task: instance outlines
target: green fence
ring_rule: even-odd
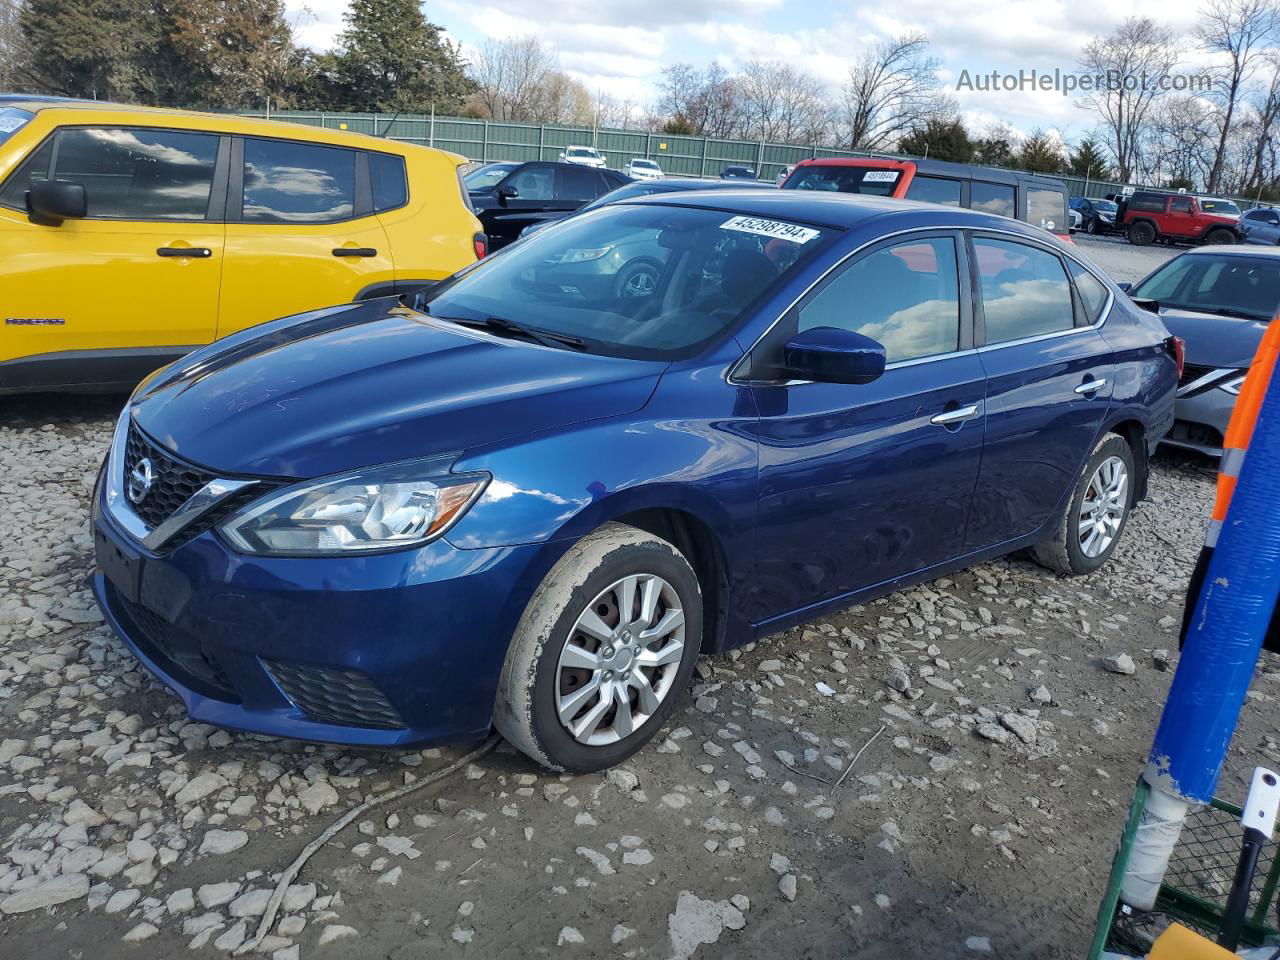
[[[601,152],[610,167],[621,168],[632,158],[653,159],[669,175],[716,178],[726,164],[743,164],[753,167],[762,180],[774,180],[787,166],[804,159],[819,157],[901,156],[896,154],[848,151],[824,147],[743,141],[591,127],[500,123],[471,118],[444,117],[422,114],[327,113],[323,112],[285,111],[271,113],[273,119],[375,135],[437,147],[480,162],[555,160],[566,145],[593,146]],[[1097,198],[1126,190],[1126,183],[1057,175],[1067,186],[1070,195]],[[1249,198],[1233,197],[1244,209],[1255,205]],[[243,115],[261,117],[264,113],[249,111]]]

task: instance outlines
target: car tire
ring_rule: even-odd
[[[616,276],[614,289],[616,297],[621,298],[651,296],[655,289],[660,274],[657,265],[642,261],[629,263]]]
[[[1091,235],[1096,235],[1100,232],[1097,220],[1092,218],[1086,222],[1086,232]]]
[[[1151,223],[1144,221],[1139,221],[1130,225],[1128,232],[1128,239],[1131,244],[1143,246],[1148,245],[1156,239],[1156,232],[1154,227]]]
[[[1083,575],[1095,571],[1109,559],[1121,539],[1131,511],[1135,486],[1135,458],[1129,443],[1118,434],[1107,434],[1101,439],[1088,459],[1072,492],[1065,510],[1055,526],[1053,537],[1035,546],[1032,551],[1034,558],[1045,567],[1065,575]]]
[[[1213,229],[1205,236],[1205,243],[1212,245],[1232,244],[1237,242],[1236,236],[1229,230],[1223,229]]]
[[[609,522],[575,544],[553,567],[532,596],[516,628],[500,678],[493,723],[508,741],[535,761],[555,771],[594,772],[620,764],[644,746],[667,720],[689,683],[700,648],[702,629],[702,604],[699,580],[685,556],[671,543],[636,528]],[[641,630],[663,628],[646,643]],[[623,602],[631,597],[630,617],[624,619]]]

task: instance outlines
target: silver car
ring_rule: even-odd
[[[1215,457],[1221,456],[1224,437],[1238,392],[1265,330],[1280,305],[1280,249],[1240,245],[1217,245],[1195,248],[1171,260],[1128,290],[1131,297],[1156,301],[1165,326],[1185,343],[1185,362],[1177,393],[1174,425],[1162,442]]]
[[[1280,244],[1280,212],[1273,208],[1256,208],[1245,212],[1240,221],[1246,244],[1273,245]]]

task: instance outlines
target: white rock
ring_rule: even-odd
[[[228,854],[244,847],[248,841],[248,836],[246,832],[241,830],[226,831],[218,829],[211,829],[205,835],[199,851],[201,855],[207,854],[222,855]]]
[[[246,892],[235,899],[230,904],[228,910],[232,917],[243,918],[260,916],[264,913],[272,892],[271,888],[263,888]]]
[[[793,874],[786,874],[779,879],[778,888],[782,896],[789,902],[795,900],[797,893],[797,877]]]
[[[140,897],[140,891],[136,889],[128,889],[114,892],[104,905],[104,911],[109,914],[119,913],[129,909]]]
[[[223,882],[203,885],[198,888],[196,895],[201,905],[206,909],[210,909],[227,904],[234,898],[240,887],[239,882]]]
[[[323,946],[333,942],[337,940],[342,939],[359,936],[358,931],[350,926],[332,924],[324,927],[318,939],[318,945]]]
[[[338,802],[339,796],[336,790],[326,781],[317,780],[297,793],[297,798],[307,812],[314,815]]]
[[[153,936],[159,932],[158,928],[148,922],[143,922],[136,925],[123,936],[122,940],[126,942],[139,942]]]
[[[1131,675],[1135,673],[1136,669],[1136,665],[1132,658],[1127,654],[1122,653],[1111,657],[1104,658],[1102,662],[1105,669],[1111,672],[1123,675]]]
[[[582,934],[575,928],[566,926],[560,930],[557,940],[557,946],[562,946],[568,944],[580,944],[585,942]]]
[[[56,877],[10,895],[0,902],[0,913],[15,914],[53,906],[84,897],[88,894],[90,886],[89,877],[84,874],[69,874]]]

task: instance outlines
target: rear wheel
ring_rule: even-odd
[[[1134,454],[1127,441],[1116,434],[1108,434],[1098,444],[1086,463],[1052,539],[1037,545],[1032,551],[1035,559],[1048,568],[1064,574],[1076,575],[1090,573],[1102,566],[1116,549],[1129,516],[1135,484]]]
[[[1149,245],[1156,237],[1156,232],[1154,227],[1151,223],[1144,221],[1139,221],[1130,225],[1128,232],[1128,238],[1130,243],[1136,245]]]
[[[554,566],[535,593],[517,627],[500,680],[494,723],[510,742],[534,760],[557,771],[594,772],[621,763],[647,743],[667,719],[688,683],[700,648],[702,617],[701,596],[697,577],[685,557],[669,542],[627,525],[609,523],[580,541]]]

